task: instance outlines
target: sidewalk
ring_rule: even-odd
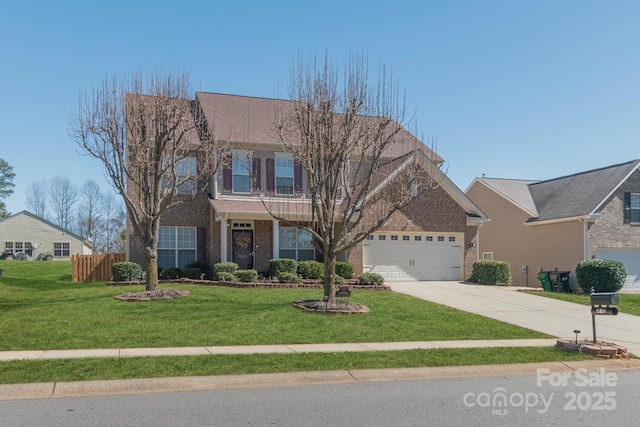
[[[192,356],[226,354],[289,353],[326,352],[354,352],[400,350],[421,349],[467,348],[512,347],[549,347],[555,345],[556,339],[528,339],[524,340],[495,340],[396,342],[362,343],[304,344],[278,345],[228,346],[184,347],[156,348],[91,349],[65,350],[0,351],[0,362],[16,360],[30,360],[115,357],[116,358],[147,356]]]
[[[558,337],[575,339],[574,330],[580,330],[579,339],[593,339],[591,306],[582,305],[534,295],[518,292],[518,288],[481,285],[458,282],[386,282],[394,291],[498,320]],[[596,316],[596,337],[598,341],[614,342],[627,347],[630,353],[640,357],[640,317],[624,314],[624,306],[619,306],[620,314],[616,316]]]

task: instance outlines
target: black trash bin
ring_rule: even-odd
[[[570,271],[554,271],[549,273],[553,288],[555,292],[562,292],[567,293],[571,291],[569,283],[569,279]]]

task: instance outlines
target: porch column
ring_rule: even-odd
[[[221,219],[221,235],[220,239],[221,245],[221,262],[228,262],[227,245],[227,232],[228,226],[227,221],[227,217],[225,214]]]
[[[272,244],[273,252],[273,258],[278,260],[279,256],[279,221],[274,219],[272,222],[273,222],[272,229],[273,227],[273,240]]]

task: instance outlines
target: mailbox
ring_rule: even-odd
[[[590,295],[592,308],[591,310],[592,314],[597,315],[617,315],[619,311],[617,307],[609,307],[612,305],[618,305],[619,303],[618,294],[615,292],[608,292],[604,293],[593,293]]]

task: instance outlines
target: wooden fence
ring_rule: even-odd
[[[72,282],[79,282],[102,281],[110,281],[112,276],[112,264],[126,261],[126,254],[122,253],[114,253],[112,254],[72,255]]]

